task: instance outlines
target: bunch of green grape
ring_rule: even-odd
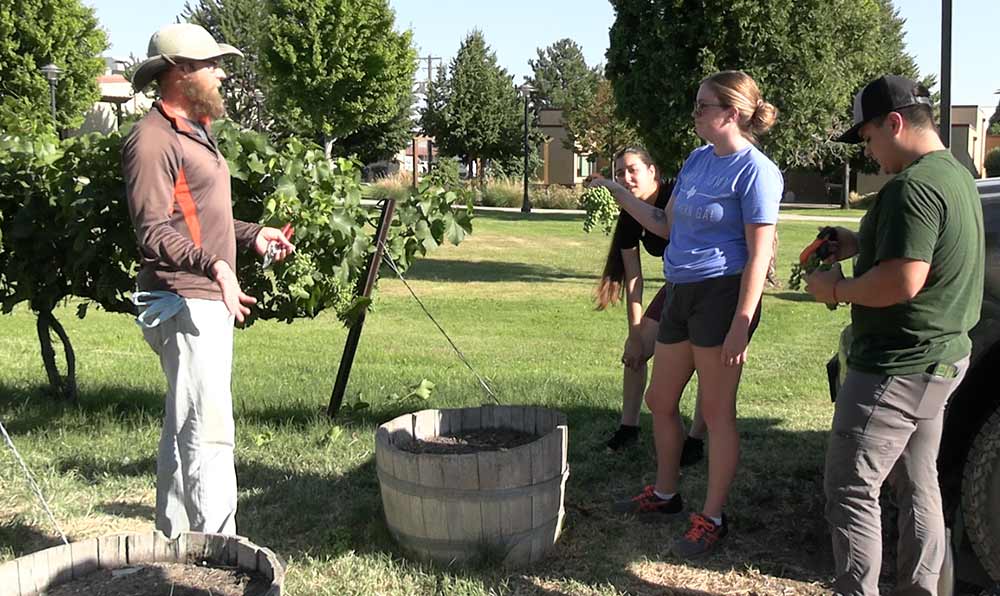
[[[824,262],[814,253],[809,255],[805,263],[797,263],[792,266],[791,273],[788,283],[788,287],[793,290],[799,290],[802,286],[803,277],[817,270],[822,271],[826,271],[831,269],[832,265]],[[827,304],[827,309],[834,310],[837,308],[837,304]]]
[[[614,227],[619,215],[619,208],[610,191],[606,187],[599,186],[586,189],[580,197],[580,202],[586,212],[586,216],[583,225],[585,233],[597,228],[602,229],[606,235],[610,234]]]

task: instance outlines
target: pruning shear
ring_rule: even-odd
[[[266,270],[272,265],[279,249],[279,244],[275,241],[271,240],[268,244],[262,263],[262,269]],[[280,230],[286,239],[290,239],[294,232],[294,229],[290,223],[288,223]]]
[[[827,226],[821,229],[815,240],[806,247],[800,254],[799,265],[806,266],[811,257],[815,256],[817,262],[821,263],[834,254],[836,248],[831,244],[838,241],[836,228]]]

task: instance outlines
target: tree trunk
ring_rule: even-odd
[[[75,355],[69,338],[62,326],[55,317],[51,310],[38,312],[36,327],[41,350],[41,355],[51,388],[59,398],[72,403],[77,403],[77,388],[75,372]],[[54,330],[64,350],[66,361],[67,373],[64,378],[59,372],[51,334]]]
[[[330,160],[332,155],[332,148],[334,143],[334,139],[328,137],[324,137],[324,143],[323,141],[324,150],[324,154],[327,160]]]

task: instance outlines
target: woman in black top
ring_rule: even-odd
[[[644,286],[639,249],[640,243],[650,255],[663,259],[667,241],[643,228],[633,217],[623,210],[618,219],[602,275],[595,296],[598,311],[625,299],[628,333],[622,358],[624,366],[623,383],[623,406],[620,427],[605,444],[613,451],[632,445],[637,441],[639,430],[638,422],[647,380],[647,362],[652,356],[667,289],[666,285],[661,286],[644,312],[642,304]],[[657,168],[646,150],[636,147],[628,147],[617,155],[615,161],[615,179],[636,197],[659,208],[665,208],[672,191],[673,183],[662,181]],[[705,428],[696,404],[695,417],[682,454],[682,465],[688,465],[701,459],[703,451],[702,439]]]

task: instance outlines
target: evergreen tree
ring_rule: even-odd
[[[533,70],[533,76],[528,78],[528,82],[535,88],[533,97],[536,108],[558,108],[570,113],[591,101],[602,78],[598,71],[587,66],[580,46],[571,39],[562,39],[545,48],[537,50],[538,60],[529,60],[529,64]]]
[[[512,164],[513,158],[523,153],[523,105],[510,75],[498,65],[495,54],[486,43],[482,32],[474,31],[464,39],[456,56],[449,65],[447,76],[442,71],[429,87],[426,107],[422,110],[421,126],[427,134],[433,136],[444,154],[456,156],[469,165],[485,159]]]

